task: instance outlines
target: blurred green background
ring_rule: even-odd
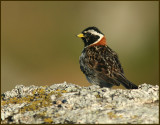
[[[56,83],[63,83],[64,81],[84,86],[88,86],[90,85],[81,71],[79,67],[79,57],[83,48],[83,44],[82,40],[74,36],[79,33],[84,29],[90,26],[96,26],[106,35],[108,44],[112,49],[118,53],[122,65],[124,69],[125,75],[129,80],[138,85],[143,83],[154,84],[152,85],[159,84],[159,19],[159,6],[158,1],[112,1],[66,1],[30,1],[2,1],[1,4],[1,76],[1,92],[13,89],[17,84],[30,85],[50,85]]]

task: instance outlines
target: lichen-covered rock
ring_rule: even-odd
[[[71,123],[76,124],[91,124],[116,123],[147,124],[157,124],[159,121],[159,85],[153,86],[154,85],[145,84],[139,85],[139,89],[127,90],[117,89],[101,88],[98,86],[93,85],[88,87],[81,87],[77,85],[71,84],[65,82],[61,84],[54,84],[50,86],[28,86],[18,85],[11,91],[4,92],[1,96],[1,124],[9,124],[13,123],[18,124],[42,124],[46,123],[61,124]]]

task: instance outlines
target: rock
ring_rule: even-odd
[[[106,124],[110,123],[115,124],[121,123],[132,124],[159,124],[159,85],[152,86],[154,85],[145,84],[139,85],[138,89],[129,90],[102,88],[98,86],[93,85],[88,87],[81,87],[77,85],[71,84],[65,82],[60,84],[54,84],[50,86],[36,86],[32,85],[27,87],[22,85],[18,85],[11,91],[4,92],[1,96],[1,124],[42,124],[46,123],[59,124]]]

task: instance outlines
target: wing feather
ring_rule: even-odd
[[[91,48],[86,52],[88,53],[86,53],[89,59],[87,61],[89,62],[85,64],[88,64],[88,67],[94,71],[96,75],[100,80],[105,81],[111,84],[113,84],[119,86],[120,84],[120,82],[116,79],[118,79],[116,75],[113,75],[116,73],[123,74],[123,70],[119,60],[117,54],[113,51],[107,46],[95,46]]]

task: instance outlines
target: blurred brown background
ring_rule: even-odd
[[[159,84],[159,49],[159,34],[158,1],[146,1],[142,2],[136,1],[112,1],[114,2],[106,1],[76,1],[72,2],[66,1],[39,1],[35,2],[23,1],[1,1],[1,47],[2,51],[1,58],[1,88],[2,92],[13,89],[17,84],[30,85],[50,85],[56,83],[61,83],[65,81],[83,86],[88,86],[90,85],[81,71],[79,67],[79,57],[83,48],[83,42],[78,38],[75,35],[81,32],[85,28],[89,26],[96,26],[106,35],[108,44],[113,50],[117,52],[125,72],[126,77],[131,81],[138,85],[143,83],[154,84]]]

